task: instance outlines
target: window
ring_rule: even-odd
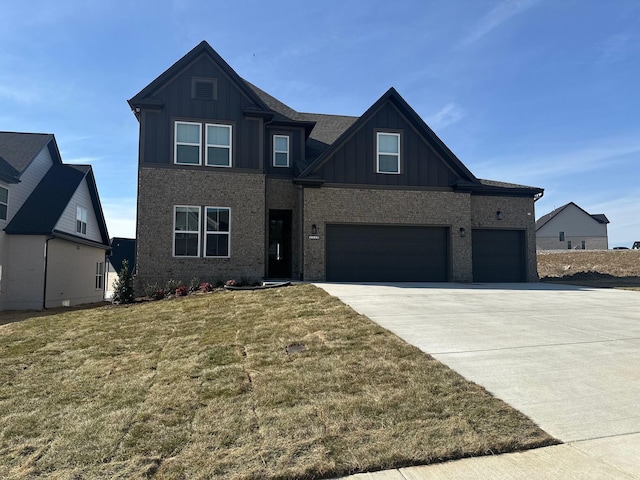
[[[7,220],[8,214],[8,196],[9,192],[7,188],[0,187],[0,220]]]
[[[273,140],[273,146],[274,150],[273,155],[273,165],[276,167],[289,167],[289,137],[281,135],[274,135]]]
[[[176,164],[201,165],[201,124],[197,123],[180,122],[176,122],[175,127],[175,144],[174,161]]]
[[[200,244],[200,207],[184,206],[174,206],[174,256],[178,256],[195,257],[199,256]]]
[[[103,275],[104,263],[99,261],[96,265],[95,287],[96,290],[102,290],[103,288]]]
[[[559,241],[565,241],[565,234],[562,230],[560,233],[559,231]]]
[[[396,174],[400,174],[400,134],[396,133],[389,133],[377,132],[377,173]]]
[[[204,257],[230,257],[229,249],[230,231],[230,209],[219,207],[206,207],[205,246]]]
[[[572,243],[571,241],[567,241],[567,249],[569,249],[569,251],[572,247]]]
[[[76,232],[86,235],[87,231],[87,210],[81,206],[77,206],[76,225]]]
[[[581,249],[584,249],[582,250],[586,249],[586,241],[582,240],[584,241],[581,241]]]
[[[231,126],[227,125],[206,124],[206,165],[211,166],[231,167],[231,149],[232,131]]]

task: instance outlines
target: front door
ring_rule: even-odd
[[[292,210],[269,210],[269,220],[268,277],[275,279],[289,279],[292,275],[291,265],[292,221]]]

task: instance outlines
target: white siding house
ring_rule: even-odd
[[[0,189],[0,223],[0,310],[38,309],[102,301],[104,297],[105,256],[110,247],[108,235],[92,170],[89,165],[67,165],[63,164],[53,135],[24,133],[0,132]],[[5,210],[1,204],[5,196],[8,200]]]
[[[608,249],[607,225],[609,221],[604,214],[590,214],[574,203],[570,202],[541,217],[536,223],[536,242],[538,250],[604,250]]]

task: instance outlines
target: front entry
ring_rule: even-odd
[[[292,277],[292,210],[269,210],[268,267],[268,277],[274,279],[288,279]]]

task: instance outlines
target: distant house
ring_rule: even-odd
[[[70,306],[103,300],[105,255],[110,248],[107,230],[91,165],[63,165],[54,136],[50,134],[0,132],[0,310],[19,309],[39,309],[60,306]]]
[[[590,214],[573,202],[570,202],[541,217],[536,222],[536,238],[538,250],[551,250],[576,249],[589,250],[608,249],[607,225],[609,221],[604,214]]]
[[[477,179],[393,87],[378,99],[359,117],[298,112],[239,76],[206,42],[202,42],[128,101],[140,124],[138,177],[136,287],[175,279],[188,282],[193,276],[207,281],[237,278],[300,279],[315,281],[462,281],[505,282],[537,280],[534,218],[534,201],[544,192],[541,188]]]
[[[133,274],[135,269],[135,253],[136,243],[135,239],[127,238],[115,237],[111,239],[111,253],[108,258],[107,265],[106,298],[110,298],[113,296],[114,284],[118,277],[122,269],[122,264],[123,260],[128,260],[129,272]]]

